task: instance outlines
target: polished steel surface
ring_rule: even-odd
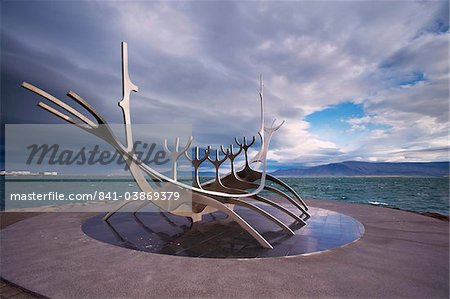
[[[249,210],[240,207],[236,208],[236,212],[246,219],[254,227],[260,232],[262,236],[272,244],[273,249],[269,250],[261,247],[253,238],[232,221],[227,220],[226,215],[220,212],[212,213],[204,216],[202,221],[194,224],[186,217],[181,217],[162,212],[158,213],[141,212],[136,214],[124,212],[117,213],[108,223],[101,220],[102,214],[87,220],[82,226],[83,232],[93,238],[103,242],[131,249],[153,253],[180,256],[218,258],[244,258],[283,257],[314,253],[343,246],[359,239],[364,234],[364,228],[362,224],[353,218],[337,212],[318,208],[309,208],[312,216],[307,225],[302,228],[283,213],[270,206],[252,202],[282,220],[296,233],[292,237],[288,232],[280,231],[270,222],[265,221],[257,214]]]

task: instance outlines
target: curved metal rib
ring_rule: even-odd
[[[230,174],[222,178],[222,180],[224,184],[229,186],[233,186],[236,188],[244,190],[256,188],[258,185],[252,182],[241,180],[243,179],[235,178]],[[282,196],[282,197],[286,199],[301,211],[303,215],[306,215],[305,219],[306,219],[310,218],[310,214],[304,209],[302,205],[301,205],[286,193],[278,189],[268,185],[265,185],[264,190],[270,191]],[[256,195],[254,196],[260,196],[258,195],[260,194]],[[253,196],[248,196],[251,197]]]
[[[301,210],[304,215],[306,215],[305,220],[311,217],[311,215],[304,209],[302,205],[301,205],[284,192],[278,189],[271,186],[266,185],[264,190],[268,190],[273,192],[287,199],[295,206],[300,210]]]
[[[26,82],[23,82],[21,86],[47,99],[75,116],[85,123],[92,127],[96,127],[97,125],[88,118],[86,117],[75,109],[60,100],[39,88]]]
[[[268,204],[282,211],[301,223],[306,224],[305,220],[307,220],[310,216],[297,202],[288,195],[280,190],[266,185],[263,189],[274,192],[273,188],[280,192],[278,194],[285,198],[302,212],[302,215],[306,215],[305,219],[302,218],[291,211],[276,203],[258,194],[259,195],[248,196],[251,198]],[[246,193],[245,190],[248,189],[255,189],[258,185],[254,183],[240,180],[234,177],[230,174],[222,178],[224,185],[232,186],[235,188],[229,188],[238,194]],[[205,188],[208,188],[208,184],[204,184]]]
[[[290,228],[277,218],[264,210],[250,203],[237,199],[229,199],[228,202],[236,205],[245,207],[257,212],[271,221],[276,224],[291,235],[295,235],[295,234]]]
[[[249,189],[253,189],[259,186],[253,182],[245,181],[236,176],[234,165],[234,161],[235,159],[243,149],[244,144],[246,144],[245,140],[241,144],[235,137],[235,140],[239,147],[239,150],[236,154],[233,150],[233,145],[230,145],[229,150],[225,151],[221,145],[221,149],[224,154],[228,153],[228,157],[230,160],[231,172],[222,178],[221,179],[222,184],[230,189],[221,188],[221,185],[217,185],[215,181],[212,180],[207,182],[202,185],[204,189],[212,189],[217,191],[232,192],[236,194],[248,193],[244,190]],[[305,219],[308,219],[310,216],[301,205],[300,205],[293,199],[288,195],[280,190],[270,186],[265,185],[264,190],[272,191],[280,195],[285,198],[294,205],[301,211],[303,215],[306,215]],[[304,220],[290,211],[279,205],[275,203],[264,198],[262,201],[267,203],[281,210],[295,219],[305,224]],[[261,197],[258,195],[248,196],[257,200]]]
[[[257,180],[261,177],[262,173],[251,168],[248,159],[247,150],[248,152],[248,147],[243,147],[245,155],[245,164],[242,170],[238,171],[236,175],[238,179],[245,181],[253,182]],[[266,174],[266,178],[288,189],[299,201],[303,206],[302,211],[307,212],[308,208],[306,204],[300,196],[289,186],[282,181],[275,177],[269,174]],[[269,144],[271,137],[275,131],[279,129],[284,122],[279,125],[280,126],[268,128],[264,128],[268,136],[266,144]],[[260,155],[266,155],[269,147],[265,146],[252,160],[254,163],[256,158],[259,160]],[[264,136],[260,134],[261,139],[262,143],[264,140]],[[295,205],[300,208],[300,206],[296,203]],[[236,138],[236,142],[241,145],[237,140]],[[291,198],[288,196],[289,200]]]
[[[57,116],[70,123],[77,126],[86,128],[86,129],[90,128],[89,126],[77,122],[73,119],[65,114],[60,112],[52,107],[42,102],[40,102],[36,105],[38,106]]]
[[[222,203],[214,199],[198,194],[192,194],[196,196],[196,201],[215,208],[223,212],[233,219],[236,222],[244,229],[254,238],[265,248],[273,249],[272,245],[250,225],[241,217],[235,212]]]
[[[270,205],[282,211],[290,216],[296,220],[304,225],[306,225],[306,222],[302,218],[283,206],[276,203],[275,202],[268,199],[267,198],[260,195],[255,195],[251,197],[254,198],[257,200]]]
[[[269,174],[266,174],[267,181],[268,180],[269,180],[280,185],[288,190],[298,199],[305,209],[306,210],[308,210],[308,207],[304,201],[293,188],[281,180]]]

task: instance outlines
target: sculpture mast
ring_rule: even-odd
[[[129,102],[130,100],[130,95],[132,91],[137,92],[139,87],[132,83],[129,76],[128,67],[128,62],[127,43],[123,42],[121,43],[122,49],[122,91],[123,95],[122,100],[117,104],[122,108],[124,120],[125,127],[126,141],[126,149],[129,154],[133,149],[133,143],[131,123],[130,106]]]

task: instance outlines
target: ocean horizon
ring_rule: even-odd
[[[368,204],[422,213],[427,212],[433,212],[449,216],[449,177],[415,177],[393,176],[364,176],[342,177],[290,177],[286,176],[280,178],[291,186],[301,196],[306,199],[325,199],[351,203]],[[31,193],[37,190],[43,190],[66,192],[82,192],[87,193],[96,191],[111,192],[128,192],[139,191],[132,177],[112,176],[54,176],[50,177],[40,176],[12,176],[10,177],[1,177],[1,207],[4,211],[5,195],[5,180],[7,185],[7,190],[24,193]],[[38,206],[40,202],[22,202],[23,208]],[[204,177],[203,181],[211,178]],[[184,182],[189,183],[188,178]]]

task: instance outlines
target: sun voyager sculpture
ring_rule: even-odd
[[[166,139],[164,143],[164,148],[169,154],[172,164],[172,177],[168,177],[153,169],[139,160],[134,153],[130,109],[130,100],[131,92],[137,92],[139,87],[131,82],[128,71],[128,63],[127,44],[122,41],[122,78],[123,96],[119,104],[123,114],[126,143],[122,143],[113,132],[105,119],[85,100],[75,92],[69,91],[66,95],[80,105],[97,121],[95,122],[78,110],[41,89],[27,82],[21,83],[23,87],[39,95],[65,111],[64,113],[43,102],[36,104],[41,108],[107,142],[122,155],[136,183],[142,192],[151,192],[169,190],[177,190],[181,195],[192,199],[192,205],[188,211],[177,203],[173,201],[146,201],[134,210],[137,212],[150,203],[154,204],[162,210],[177,215],[190,217],[194,223],[201,220],[203,215],[218,211],[225,213],[229,218],[237,223],[253,237],[262,247],[273,248],[271,244],[252,226],[244,219],[234,211],[235,206],[251,209],[275,224],[281,228],[283,233],[294,235],[294,231],[286,224],[254,203],[262,203],[269,205],[291,217],[296,224],[305,225],[310,215],[306,204],[293,188],[266,171],[266,162],[269,145],[272,136],[285,122],[275,126],[275,119],[270,127],[265,125],[263,87],[262,78],[260,84],[260,129],[258,133],[260,140],[260,147],[255,157],[249,157],[249,148],[255,144],[255,135],[249,140],[245,137],[241,140],[235,138],[236,149],[232,143],[228,148],[221,147],[213,151],[209,145],[200,155],[199,146],[191,150],[192,135],[182,150],[179,145],[180,139],[176,139],[174,148],[170,150]],[[188,185],[178,180],[177,175],[177,161],[183,156],[191,162],[194,170],[193,185]],[[199,176],[199,169],[202,164],[210,162],[215,168],[215,178],[204,183],[200,183]],[[271,193],[290,204],[294,209],[287,208],[283,205],[260,194],[263,190]],[[103,220],[106,221],[131,201],[124,201],[104,216]],[[225,175],[220,175],[219,170],[221,166],[228,159],[232,169]],[[239,155],[244,159],[244,166],[238,169],[234,162]],[[76,117],[77,120],[66,114],[67,112]],[[265,181],[270,181],[272,185],[267,185]],[[151,180],[146,179],[147,175]]]

